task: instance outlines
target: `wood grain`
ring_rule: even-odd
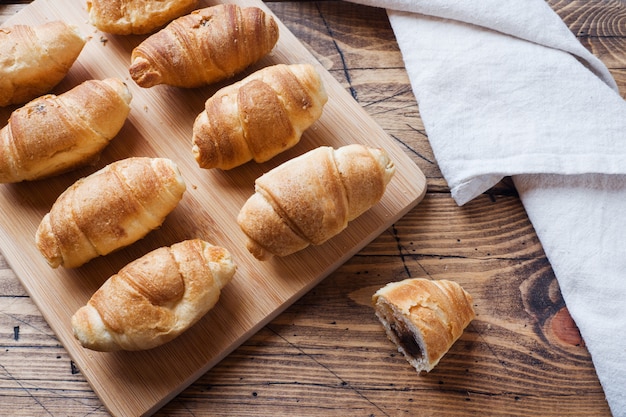
[[[156,416],[247,416],[251,415],[350,416],[473,416],[611,416],[588,354],[571,322],[547,259],[511,183],[507,180],[461,209],[454,204],[432,154],[385,11],[338,1],[308,2],[281,2],[266,3],[324,66],[399,145],[428,177],[428,194],[420,204],[249,339],[160,410]],[[12,416],[109,416],[14,275],[0,256],[0,341],[0,404]],[[476,293],[479,316],[432,374],[418,377],[387,341],[367,302],[372,292],[382,284],[409,276],[455,279]],[[623,32],[624,3],[619,1],[552,1],[548,2],[590,50],[601,51],[623,94],[626,98],[626,39]],[[578,28],[582,23],[596,31],[578,35]]]

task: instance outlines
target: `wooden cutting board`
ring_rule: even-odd
[[[132,49],[145,37],[109,35],[99,32],[88,24],[83,0],[36,0],[5,24],[37,24],[59,18],[78,26],[90,39],[68,76],[53,92],[61,93],[85,80],[118,77],[126,81],[133,95],[131,114],[124,128],[106,149],[97,165],[46,180],[0,185],[0,247],[7,260],[65,348],[111,414],[124,417],[150,415],[157,410],[386,229],[420,201],[426,190],[426,181],[421,171],[280,21],[280,40],[272,53],[237,79],[260,67],[280,63],[312,63],[320,72],[330,97],[321,119],[307,131],[296,147],[264,164],[250,163],[230,171],[201,170],[193,159],[190,142],[193,121],[209,96],[225,83],[205,88],[186,90],[161,86],[141,90],[129,77],[127,70]],[[169,344],[144,352],[99,353],[83,349],[73,338],[69,321],[71,316],[107,278],[129,262],[158,247],[197,237],[230,249],[239,268],[234,279],[224,290],[217,306],[190,330]],[[285,258],[259,263],[244,248],[244,237],[235,221],[239,209],[253,192],[255,178],[283,161],[321,145],[342,146],[352,142],[386,148],[398,168],[381,202],[349,225],[348,229],[321,246],[309,248]],[[61,192],[76,180],[115,160],[131,156],[161,156],[173,159],[179,166],[188,186],[182,202],[168,217],[162,227],[128,248],[94,260],[75,270],[51,269],[34,246],[34,235],[39,222]],[[242,6],[258,6],[271,13],[261,1],[236,1]],[[11,109],[0,109],[1,120],[7,120]],[[217,4],[208,1],[201,6]]]

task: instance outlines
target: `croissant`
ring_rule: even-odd
[[[90,23],[101,31],[117,35],[144,34],[151,33],[164,26],[172,20],[190,12],[197,6],[199,0],[86,0],[86,6]]]
[[[89,80],[60,95],[46,95],[32,101],[12,113],[7,124],[0,132],[0,182],[5,183],[37,179],[61,173],[93,161],[117,134],[124,124],[130,111],[131,94],[125,84],[119,79],[111,78],[103,80]]]
[[[219,299],[222,288],[230,282],[237,269],[228,250],[198,239],[193,239],[157,249],[130,263],[108,279],[93,295],[86,305],[77,310],[70,320],[74,334],[83,347],[98,351],[139,350],[151,349],[172,340],[189,328],[215,306]]]
[[[133,80],[140,86],[146,88],[161,84],[165,84],[178,87],[198,87],[229,78],[259,60],[272,50],[278,39],[278,26],[273,17],[257,7],[242,8],[234,4],[223,4],[196,10],[175,20],[163,29],[147,38],[132,51],[129,72]]]
[[[380,200],[395,171],[395,166],[384,150],[353,144],[334,149],[326,146],[317,148],[284,163],[261,176],[255,181],[255,192],[245,203],[238,214],[237,221],[247,238],[246,248],[259,260],[269,259],[272,255],[285,256],[301,250],[310,245],[319,245],[344,230],[350,221],[358,217]]]
[[[0,28],[0,107],[16,104],[23,104],[50,91],[54,87],[65,77],[80,54],[87,40],[79,32],[78,28],[60,21],[52,21],[37,26],[19,25]]]
[[[36,246],[53,268],[60,266],[68,268],[78,267],[98,256],[104,255],[135,242],[162,224],[166,216],[175,208],[182,197],[186,187],[177,166],[171,160],[163,158],[132,157],[114,162],[94,173],[77,181],[61,194],[53,205],[49,213],[44,216],[36,232]]]
[[[193,126],[192,150],[196,160],[201,168],[210,168],[231,169],[253,159],[257,162],[265,162],[281,152],[294,146],[299,142],[303,131],[312,125],[321,115],[323,106],[327,101],[327,96],[318,73],[310,64],[294,65],[285,65],[281,64],[263,68],[242,80],[221,89],[206,101],[204,111],[198,115]]]
[[[431,280],[419,278],[414,278],[388,284],[376,292],[372,297],[375,313],[384,327],[388,337],[416,370],[429,372],[435,367],[457,339],[461,336],[464,330],[475,317],[472,297],[456,282],[445,280]]]

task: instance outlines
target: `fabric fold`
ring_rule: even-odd
[[[404,12],[388,11],[389,18],[399,43],[430,142],[443,174],[448,182],[454,199],[461,206],[494,185],[505,176],[526,173],[551,173],[574,174],[596,172],[615,174],[626,173],[626,142],[622,140],[626,127],[626,103],[618,94],[571,54],[474,25]],[[598,120],[590,124],[590,113]]]

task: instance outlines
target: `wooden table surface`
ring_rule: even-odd
[[[567,311],[552,270],[513,186],[507,180],[462,208],[452,200],[429,145],[395,38],[384,10],[339,1],[305,2],[282,1],[266,3],[302,42],[421,168],[428,179],[428,194],[419,205],[160,410],[156,416],[333,416],[467,416],[471,415],[518,416],[611,416],[586,346]],[[100,417],[108,414],[53,333],[7,263],[0,254],[0,416],[81,416]],[[384,284],[410,277],[456,280],[474,296],[478,316],[431,374],[418,375],[386,338],[369,302],[372,294]],[[608,66],[620,87],[621,96],[626,97],[626,3],[622,1],[549,0],[550,4],[582,42]],[[31,2],[27,0],[3,1],[0,7],[0,24]]]

